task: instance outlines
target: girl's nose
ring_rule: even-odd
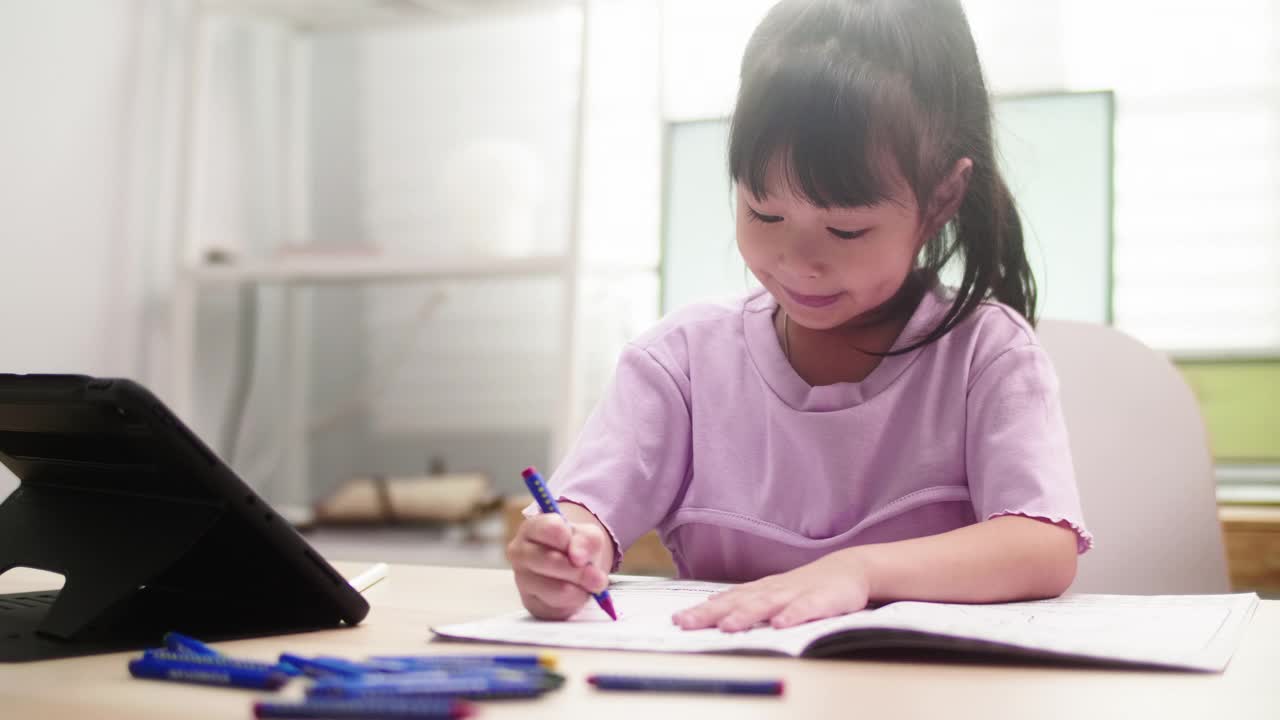
[[[806,238],[793,236],[786,242],[779,245],[777,261],[779,266],[785,268],[794,277],[810,279],[816,279],[822,276],[827,270],[827,265],[815,243]]]

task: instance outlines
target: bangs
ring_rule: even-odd
[[[744,72],[730,131],[729,170],[732,180],[763,200],[769,194],[766,178],[775,163],[790,192],[819,208],[872,206],[891,200],[900,181],[894,175],[899,172],[914,192],[917,188],[920,149],[908,138],[921,136],[906,80],[871,71],[868,63],[835,63],[819,48],[805,48],[784,53],[767,53]]]

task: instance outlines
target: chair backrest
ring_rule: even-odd
[[[1037,332],[1059,375],[1064,413],[1086,524],[1096,537],[1094,549],[1082,557],[1072,591],[1137,594],[1213,593],[1230,591],[1220,523],[1217,516],[1214,475],[1205,427],[1196,401],[1186,382],[1165,356],[1108,326],[1044,319]]]

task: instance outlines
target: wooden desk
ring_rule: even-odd
[[[480,718],[597,718],[601,720],[667,720],[678,717],[787,718],[1020,718],[1090,720],[1105,718],[1280,718],[1280,693],[1275,682],[1280,668],[1280,601],[1264,601],[1226,673],[1222,675],[964,663],[917,663],[859,660],[824,660],[557,650],[567,682],[564,688],[535,701],[490,701],[480,704]],[[407,566],[393,566],[388,578],[367,592],[373,611],[357,628],[219,644],[219,648],[234,656],[273,661],[281,651],[359,657],[364,655],[480,651],[490,646],[429,642],[429,625],[476,619],[520,608],[509,571]],[[23,664],[0,664],[0,713],[6,720],[92,718],[106,720],[249,718],[253,699],[280,695],[131,679],[125,663],[135,652]],[[786,682],[786,695],[781,699],[601,693],[587,686],[583,677],[594,672],[660,672],[782,677]],[[0,578],[0,592],[18,592],[49,588],[35,572],[16,570]],[[339,569],[351,576],[365,568],[363,564],[338,563]],[[301,695],[297,684],[282,696]]]
[[[1219,507],[1219,515],[1223,528],[1223,533],[1233,587],[1255,590],[1261,593],[1280,593],[1280,506],[1270,505],[1224,505]]]

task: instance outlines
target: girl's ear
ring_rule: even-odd
[[[969,157],[958,159],[948,174],[933,193],[925,218],[925,229],[924,238],[930,238],[942,229],[957,213],[964,199],[972,173],[973,163]]]

